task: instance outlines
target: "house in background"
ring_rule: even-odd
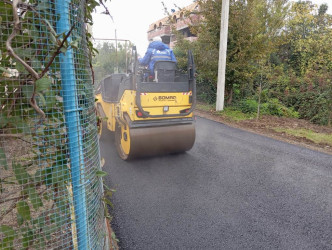
[[[192,41],[196,40],[198,38],[191,33],[189,28],[190,24],[199,20],[200,16],[194,13],[198,11],[199,7],[198,3],[194,2],[188,6],[178,11],[172,11],[171,17],[166,17],[159,20],[151,24],[147,33],[149,41],[153,41],[153,38],[159,36],[163,39],[161,40],[170,47],[173,48],[176,42],[176,38],[174,34],[172,34],[172,24],[176,30],[181,32],[187,40]],[[189,12],[191,14],[188,16],[184,15]]]

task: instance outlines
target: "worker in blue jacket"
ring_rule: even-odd
[[[172,50],[167,45],[163,43],[161,37],[155,37],[151,43],[149,45],[144,57],[139,59],[139,63],[144,66],[148,65],[149,67],[151,77],[152,76],[154,76],[154,66],[156,61],[170,61],[177,62],[174,54]]]

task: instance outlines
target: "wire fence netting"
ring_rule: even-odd
[[[90,65],[85,20],[86,2],[79,0],[0,0],[0,249],[106,249],[106,230],[103,199],[103,186],[101,178],[98,174],[100,170],[100,161],[93,88]]]

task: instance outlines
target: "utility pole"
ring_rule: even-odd
[[[114,73],[118,73],[118,65],[119,67],[118,62],[118,44],[117,35],[117,31],[115,27],[115,44],[116,42],[115,46],[116,44],[115,52],[116,62],[116,66],[114,70]]]
[[[220,31],[220,41],[219,52],[218,73],[217,90],[216,107],[216,111],[220,111],[224,109],[224,101],[225,83],[226,61],[227,44],[228,32],[229,7],[229,0],[222,0],[221,20]]]

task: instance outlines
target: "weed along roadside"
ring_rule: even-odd
[[[332,127],[324,126],[314,124],[302,119],[294,118],[280,117],[268,115],[263,115],[257,120],[255,114],[248,114],[232,108],[227,108],[223,111],[219,112],[215,112],[215,107],[212,105],[200,102],[196,107],[195,114],[202,117],[226,124],[227,125],[243,129],[279,140],[309,148],[315,150],[327,153],[332,155]]]

